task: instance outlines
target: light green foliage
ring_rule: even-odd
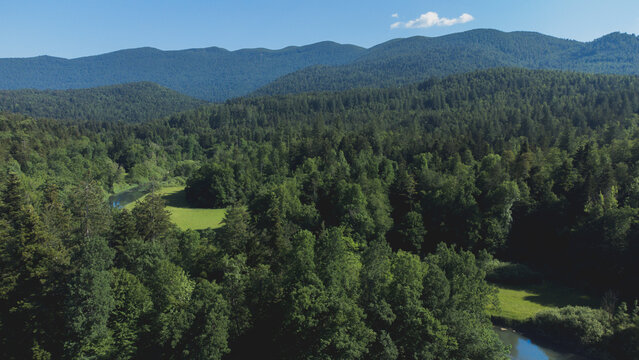
[[[541,328],[550,336],[555,333],[557,337],[566,339],[570,341],[576,342],[581,345],[593,345],[601,342],[603,338],[612,334],[611,323],[609,314],[602,310],[585,307],[570,306],[559,309],[546,310],[536,314],[532,321],[533,325]]]
[[[392,260],[391,271],[393,275],[393,280],[390,285],[389,302],[396,318],[391,327],[389,334],[396,344],[400,358],[436,359],[445,356],[455,344],[445,333],[445,328],[434,316],[430,309],[425,308],[421,300],[423,289],[423,279],[427,271],[428,266],[420,261],[419,257],[403,251],[399,251]]]
[[[368,204],[367,199],[363,192],[359,184],[350,184],[342,180],[337,184],[337,201],[338,207],[336,210],[342,224],[352,229],[358,237],[369,237],[374,234],[375,224],[368,210]],[[357,238],[359,242],[365,240]]]
[[[73,258],[74,264],[78,268],[69,281],[66,311],[68,318],[67,323],[69,327],[69,339],[65,343],[65,351],[70,358],[78,359],[106,357],[111,351],[113,340],[107,325],[109,316],[115,305],[111,285],[112,275],[108,270],[111,265],[114,253],[103,237],[94,236],[82,237],[76,246],[76,253]]]
[[[286,357],[298,352],[297,358],[320,358],[353,359],[361,358],[367,351],[367,346],[374,334],[364,323],[364,313],[357,305],[356,301],[358,292],[351,287],[359,287],[357,280],[360,264],[348,255],[349,249],[347,244],[353,240],[343,238],[339,230],[323,236],[318,256],[322,257],[331,254],[336,257],[325,258],[344,270],[345,274],[336,279],[320,279],[315,272],[317,259],[321,264],[331,266],[316,258],[314,236],[308,232],[301,232],[292,239],[292,249],[289,256],[288,281],[294,281],[286,307],[285,323],[293,339],[289,339],[290,343],[285,351]],[[332,276],[338,275],[331,272]]]
[[[467,358],[486,359],[505,358],[504,352],[505,348],[490,328],[491,324],[487,315],[484,310],[487,305],[493,301],[495,296],[493,288],[484,281],[485,273],[480,261],[477,261],[472,253],[440,244],[435,253],[428,256],[425,262],[432,268],[439,268],[442,272],[432,271],[435,279],[426,281],[424,285],[436,285],[430,289],[426,289],[426,293],[433,290],[440,293],[435,295],[436,301],[431,300],[430,303],[444,301],[438,304],[443,314],[441,321],[446,328],[448,336],[452,337],[455,345],[448,356],[452,358]]]
[[[136,204],[132,211],[132,215],[136,220],[136,229],[140,237],[145,241],[154,241],[167,233],[171,226],[170,219],[170,212],[165,209],[165,203],[159,194],[151,193]]]
[[[490,315],[516,320],[525,320],[530,318],[541,311],[570,305],[591,306],[597,306],[598,302],[590,296],[573,289],[558,285],[546,282],[541,284],[531,284],[524,286],[512,287],[498,286],[498,292],[499,308],[489,307]]]
[[[247,299],[247,288],[249,284],[249,268],[246,264],[246,256],[244,254],[234,257],[225,256],[222,260],[222,264],[224,275],[223,285],[222,291],[230,307],[228,334],[234,339],[251,327],[251,314],[247,306],[249,299]]]
[[[188,278],[183,269],[180,268],[167,260],[160,260],[157,264],[149,286],[152,296],[154,307],[156,314],[156,322],[154,332],[159,337],[155,340],[160,344],[166,344],[171,348],[177,347],[189,326],[189,315],[188,308],[195,285],[193,281]]]
[[[111,271],[112,276],[111,281],[111,286],[113,294],[114,306],[109,317],[108,326],[112,333],[113,343],[113,349],[110,356],[117,359],[129,359],[135,357],[143,335],[147,335],[150,330],[148,326],[144,324],[144,318],[148,316],[153,307],[153,303],[149,291],[135,276],[123,269],[114,268]]]

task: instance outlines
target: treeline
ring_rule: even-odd
[[[221,102],[227,99],[247,94],[287,73],[318,64],[331,65],[345,64],[357,58],[367,50],[353,45],[344,45],[326,41],[299,47],[291,46],[278,50],[272,50],[261,48],[230,51],[218,47],[165,51],[149,47],[121,50],[109,53],[72,59],[67,59],[44,56],[28,58],[0,58],[0,89],[82,89],[144,81],[156,83],[186,95],[214,102]]]
[[[639,330],[639,307],[636,301],[631,308],[624,302],[620,303],[615,309],[595,309],[578,306],[569,306],[558,309],[547,310],[537,313],[533,318],[528,320],[522,327],[539,338],[559,346],[575,348],[595,358],[611,359],[636,359],[639,355]]]
[[[0,120],[0,154],[12,174],[5,184],[21,183],[19,192],[4,190],[6,209],[24,207],[32,217],[44,218],[48,183],[61,187],[59,208],[70,213],[69,229],[76,229],[74,236],[60,235],[58,245],[45,245],[69,253],[68,277],[60,277],[55,298],[73,299],[57,305],[59,315],[92,297],[68,290],[75,278],[97,292],[92,276],[126,270],[150,295],[152,303],[135,323],[134,348],[127,353],[179,357],[196,350],[219,354],[240,358],[256,346],[273,358],[493,358],[503,354],[483,311],[490,292],[483,279],[487,253],[528,264],[537,270],[596,291],[615,291],[627,301],[638,297],[636,285],[638,244],[639,174],[639,79],[633,77],[590,75],[557,72],[498,69],[437,79],[401,88],[241,99],[142,124],[102,123],[64,123],[7,115]],[[229,208],[225,226],[217,231],[181,233],[162,221],[160,200],[147,201],[136,211],[89,216],[78,203],[77,178],[94,179],[94,198],[123,184],[177,178],[186,181],[187,198],[196,206]],[[116,344],[91,350],[91,326],[70,331],[45,346],[41,338],[28,337],[20,351],[32,351],[36,342],[51,354],[62,354],[66,343],[75,355],[98,351],[108,357]],[[3,268],[22,274],[3,289],[7,309],[16,308],[20,286],[42,286],[30,256],[15,250]],[[10,235],[4,240],[12,249],[29,249],[36,235]],[[113,306],[106,304],[99,321],[101,334],[117,334],[111,322]],[[99,241],[104,255],[84,255],[75,242]],[[82,256],[102,258],[94,275],[83,275]],[[79,225],[99,217],[106,228],[94,237]],[[9,235],[38,226],[24,227],[7,213],[5,220]],[[16,310],[3,313],[2,326],[21,323]],[[204,334],[219,341],[192,344]],[[115,294],[115,284],[100,289]],[[200,350],[205,343],[218,349]],[[630,322],[624,329],[637,330]]]
[[[608,290],[600,299],[600,306],[595,308],[593,302],[587,306],[574,304],[558,308],[552,308],[540,311],[530,318],[519,320],[497,316],[490,317],[495,326],[513,328],[540,343],[552,344],[558,349],[563,349],[595,359],[635,359],[639,357],[639,303],[636,299],[630,304],[618,298],[618,293]],[[539,285],[544,287],[544,282],[552,277],[533,270],[524,264],[504,262],[494,259],[487,265],[486,278],[489,282],[503,286],[519,288]],[[545,296],[540,294],[540,302],[544,302],[541,298]]]
[[[600,73],[635,75],[639,74],[639,37],[630,34],[612,33],[590,42],[585,43],[557,38],[533,32],[512,32],[508,33],[487,29],[478,29],[432,38],[418,36],[404,39],[396,39],[373,47],[355,61],[336,66],[318,65],[305,68],[283,76],[254,92],[259,95],[287,94],[316,91],[342,91],[348,89],[367,87],[389,87],[416,83],[426,78],[500,67],[515,67],[531,69],[548,69]]]
[[[153,83],[128,83],[130,84],[117,85],[86,89],[60,90],[36,90],[32,89],[14,90],[0,90],[0,111],[15,113],[36,117],[43,117],[67,120],[86,120],[106,122],[110,121],[137,122],[148,121],[203,106],[206,102],[185,95]]]

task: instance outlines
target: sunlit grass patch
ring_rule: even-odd
[[[513,320],[525,320],[532,317],[540,311],[554,308],[558,308],[570,305],[595,306],[598,304],[593,297],[581,293],[576,290],[558,285],[545,282],[544,283],[521,286],[497,286],[499,303],[499,308],[490,307],[488,311],[490,315]]]
[[[166,200],[166,208],[171,214],[172,221],[182,229],[188,229],[199,230],[209,228],[218,228],[222,226],[222,221],[225,215],[225,209],[207,209],[190,207],[185,198],[184,190],[184,186],[177,186],[162,188],[156,192]],[[131,210],[139,200],[145,199],[146,195],[125,206],[125,208]]]

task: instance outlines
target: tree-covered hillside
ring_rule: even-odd
[[[516,32],[506,33],[494,30],[473,30],[434,38],[418,37],[392,40],[369,49],[365,54],[352,63],[338,66],[313,66],[284,76],[258,90],[255,94],[281,94],[314,91],[332,91],[360,87],[384,87],[414,83],[432,76],[439,76],[497,67],[518,67],[532,69],[554,69],[600,73],[627,74],[639,74],[639,39],[633,35],[614,33],[588,43],[566,40],[531,32]]]
[[[163,51],[151,48],[143,48],[119,51],[101,55],[72,59],[55,58],[47,56],[22,59],[18,58],[0,59],[0,89],[21,89],[25,88],[46,89],[58,89],[85,88],[133,82],[150,81],[191,96],[210,101],[220,101],[249,93],[283,75],[313,65],[338,65],[347,63],[358,57],[365,49],[350,45],[343,45],[330,42],[322,42],[316,44],[299,47],[289,47],[279,50],[257,49],[247,49],[230,51],[216,47],[175,51]]]
[[[238,99],[143,123],[56,121],[6,113],[0,118],[0,358],[171,358],[248,359],[259,349],[262,359],[506,359],[506,352],[493,331],[486,311],[496,292],[485,280],[492,256],[529,265],[536,273],[599,294],[609,293],[603,310],[564,308],[535,319],[556,334],[568,333],[612,358],[633,359],[639,354],[639,308],[636,304],[639,240],[639,77],[514,69],[492,69],[427,81],[405,87]],[[185,232],[171,224],[161,196],[151,194],[131,210],[112,208],[104,196],[118,186],[168,180],[186,182],[186,197],[192,206],[228,209],[221,229]]]
[[[117,85],[86,89],[60,90],[0,90],[0,111],[18,113],[35,117],[47,117],[59,119],[74,119],[78,120],[140,122],[159,118],[172,114],[196,108],[207,103],[153,83],[146,82]]]
[[[421,37],[394,40],[366,49],[355,46],[325,42],[299,47],[288,47],[280,50],[250,49],[231,51],[215,48],[163,51],[151,48],[124,50],[106,54],[67,60],[45,56],[21,59],[0,59],[0,89],[58,89],[83,88],[142,81],[150,81],[197,98],[217,102],[253,93],[260,95],[342,90],[360,87],[384,87],[409,84],[431,77],[498,67],[519,67],[533,69],[555,69],[598,73],[639,74],[639,40],[633,35],[614,33],[588,43],[560,39],[532,32],[509,32],[481,29],[433,38]]]

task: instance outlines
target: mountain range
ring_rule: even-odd
[[[368,49],[364,55],[350,63],[337,66],[316,66],[303,69],[284,76],[258,90],[256,94],[270,95],[314,91],[328,91],[343,90],[356,87],[380,87],[393,86],[417,82],[433,76],[443,76],[483,69],[502,67],[516,67],[520,68],[566,70],[581,72],[635,75],[639,73],[639,38],[630,34],[612,33],[591,42],[583,42],[561,39],[533,32],[516,32],[506,33],[494,30],[474,30],[434,38],[420,37],[393,40]]]
[[[166,51],[150,48],[124,50],[101,55],[72,59],[45,57],[0,59],[0,89],[61,89],[84,88],[141,81],[150,81],[196,98],[217,102],[247,94],[266,95],[316,91],[342,90],[357,87],[384,87],[417,82],[429,77],[496,67],[519,67],[533,69],[554,69],[596,73],[639,74],[639,37],[630,34],[613,33],[590,42],[567,40],[532,32],[503,32],[486,28],[437,37],[415,37],[392,40],[367,49],[356,46],[325,42],[299,47],[288,47],[280,50],[250,49],[231,51],[215,47],[174,51]]]
[[[14,58],[0,59],[0,89],[20,89],[24,88],[45,89],[62,89],[85,88],[134,82],[150,81],[191,96],[210,101],[220,101],[247,94],[285,74],[313,65],[339,65],[348,63],[359,57],[366,49],[351,45],[342,45],[331,42],[323,42],[300,47],[288,47],[280,50],[250,49],[231,51],[215,47],[174,51],[164,51],[152,48],[141,48],[118,51],[101,55],[71,59],[66,59],[47,56],[28,58]]]

